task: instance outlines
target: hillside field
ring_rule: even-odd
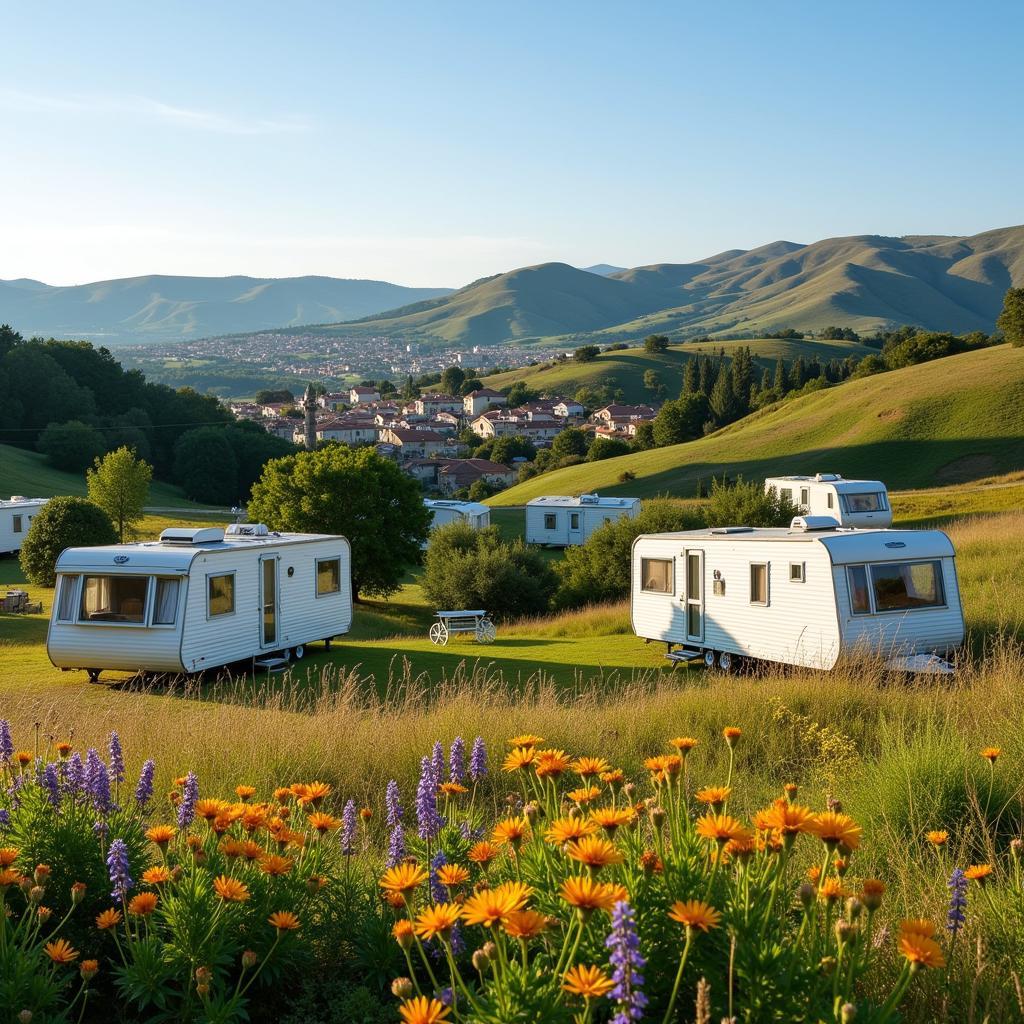
[[[1003,345],[868,377],[761,410],[705,438],[683,444],[560,469],[515,486],[487,499],[494,506],[520,505],[539,495],[595,492],[645,497],[665,494],[683,497],[696,495],[698,483],[725,474],[755,479],[778,473],[837,472],[851,478],[882,479],[892,489],[922,488],[967,481],[1024,468],[1024,351]],[[628,471],[635,479],[621,479]]]
[[[671,398],[677,397],[682,387],[684,369],[688,359],[703,354],[717,355],[723,349],[728,357],[738,347],[749,346],[759,374],[761,369],[773,370],[779,356],[788,364],[798,357],[809,359],[815,356],[822,362],[854,356],[859,358],[875,350],[853,342],[776,339],[753,339],[720,341],[673,345],[664,353],[647,353],[642,347],[603,352],[590,362],[580,363],[570,360],[552,365],[528,366],[483,378],[485,386],[499,390],[521,380],[542,394],[571,396],[582,386],[606,386],[613,390],[621,388],[627,403],[638,404],[652,401],[653,395],[643,384],[644,373],[649,370],[656,372]]]

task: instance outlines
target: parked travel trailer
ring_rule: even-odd
[[[892,513],[884,483],[870,480],[844,480],[840,474],[820,473],[812,477],[796,475],[768,478],[765,482],[765,492],[773,488],[789,498],[806,514],[817,516],[829,516],[841,526],[854,527],[889,527],[892,523]]]
[[[915,671],[949,672],[945,657],[963,642],[964,628],[953,546],[945,534],[935,530],[853,530],[837,527],[826,517],[798,517],[789,528],[730,527],[641,536],[633,543],[631,571],[631,622],[636,635],[667,643],[667,656],[674,661],[703,660],[704,665],[730,671],[742,658],[831,670],[843,653],[881,653],[892,667]]]
[[[16,553],[20,550],[33,518],[49,499],[45,498],[31,498],[15,495],[8,500],[0,500],[0,554]]]
[[[465,501],[424,499],[424,506],[433,513],[432,527],[441,526],[456,521],[465,521],[475,529],[480,529],[490,525],[490,507],[480,503]]]
[[[310,642],[330,640],[349,631],[352,617],[350,544],[343,536],[272,533],[262,524],[234,524],[222,529],[167,529],[158,541],[65,549],[56,563],[57,585],[47,639],[47,651],[52,663],[62,669],[84,669],[94,681],[104,669],[173,673],[198,672],[248,660],[260,667],[278,667],[292,658],[301,658]]]
[[[563,496],[543,496],[527,502],[525,535],[526,543],[546,546],[563,547],[583,544],[593,532],[605,523],[625,517],[634,518],[639,514],[641,502],[636,498],[600,497],[596,494],[584,494],[577,497]]]

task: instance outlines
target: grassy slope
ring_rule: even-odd
[[[49,497],[59,495],[86,495],[85,476],[53,469],[42,455],[11,446],[0,445],[0,497],[8,497],[12,494],[19,494],[31,497]],[[155,507],[196,508],[202,507],[184,498],[179,488],[156,480],[151,486],[148,504]]]
[[[590,491],[646,497],[665,493],[683,496],[694,495],[697,482],[724,473],[758,479],[773,473],[839,472],[848,477],[882,478],[892,489],[934,486],[1024,468],[1024,351],[1001,346],[855,381],[757,413],[706,438],[685,444],[559,470],[516,486],[489,499],[494,505],[516,505],[542,494],[577,494]],[[634,481],[619,482],[624,470],[636,474]]]
[[[690,357],[705,353],[714,355],[724,348],[728,355],[738,347],[748,345],[758,366],[772,369],[780,354],[787,363],[800,356],[809,359],[816,355],[823,362],[834,358],[843,359],[851,355],[862,356],[873,350],[851,342],[829,342],[757,339],[746,341],[725,341],[671,346],[667,352],[655,354],[645,352],[642,348],[605,352],[589,363],[564,362],[547,367],[529,366],[488,377],[484,380],[486,386],[499,389],[521,380],[544,394],[572,395],[582,385],[606,385],[612,389],[621,388],[628,403],[650,402],[652,395],[643,385],[643,375],[648,369],[656,371],[672,398],[680,392],[686,360]]]

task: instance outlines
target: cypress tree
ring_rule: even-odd
[[[736,403],[737,415],[742,416],[749,412],[751,392],[753,380],[753,363],[749,347],[741,346],[734,355],[731,365],[732,388]]]
[[[795,390],[801,388],[808,378],[807,378],[805,362],[802,356],[798,356],[793,362],[790,372],[790,387]]]
[[[789,382],[785,363],[781,355],[776,359],[773,382],[773,387],[781,398],[789,389]]]
[[[711,410],[718,425],[728,424],[737,418],[737,403],[732,384],[732,377],[729,367],[723,363],[720,368],[710,398]]]
[[[696,357],[691,357],[686,360],[684,369],[682,389],[681,394],[696,394],[699,387],[699,379],[697,361]]]
[[[711,391],[713,386],[713,381],[712,377],[713,369],[711,358],[703,354],[700,358],[699,372],[698,370],[699,379],[698,392],[710,398]]]

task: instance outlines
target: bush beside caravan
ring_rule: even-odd
[[[963,642],[964,626],[953,547],[946,534],[935,530],[851,530],[833,527],[815,529],[813,518],[810,525],[795,520],[792,528],[726,527],[638,537],[633,545],[631,572],[631,622],[638,637],[665,642],[671,660],[695,661],[729,670],[742,658],[830,670],[843,654],[878,652],[895,667],[944,670],[942,659]]]
[[[168,673],[193,673],[245,661],[263,663],[303,656],[306,645],[348,633],[352,619],[350,545],[345,537],[308,534],[275,534],[260,524],[235,524],[226,529],[168,529],[154,542],[66,549],[55,566],[58,578],[47,638],[47,651],[52,663],[62,669],[83,669],[95,680],[103,669]]]

